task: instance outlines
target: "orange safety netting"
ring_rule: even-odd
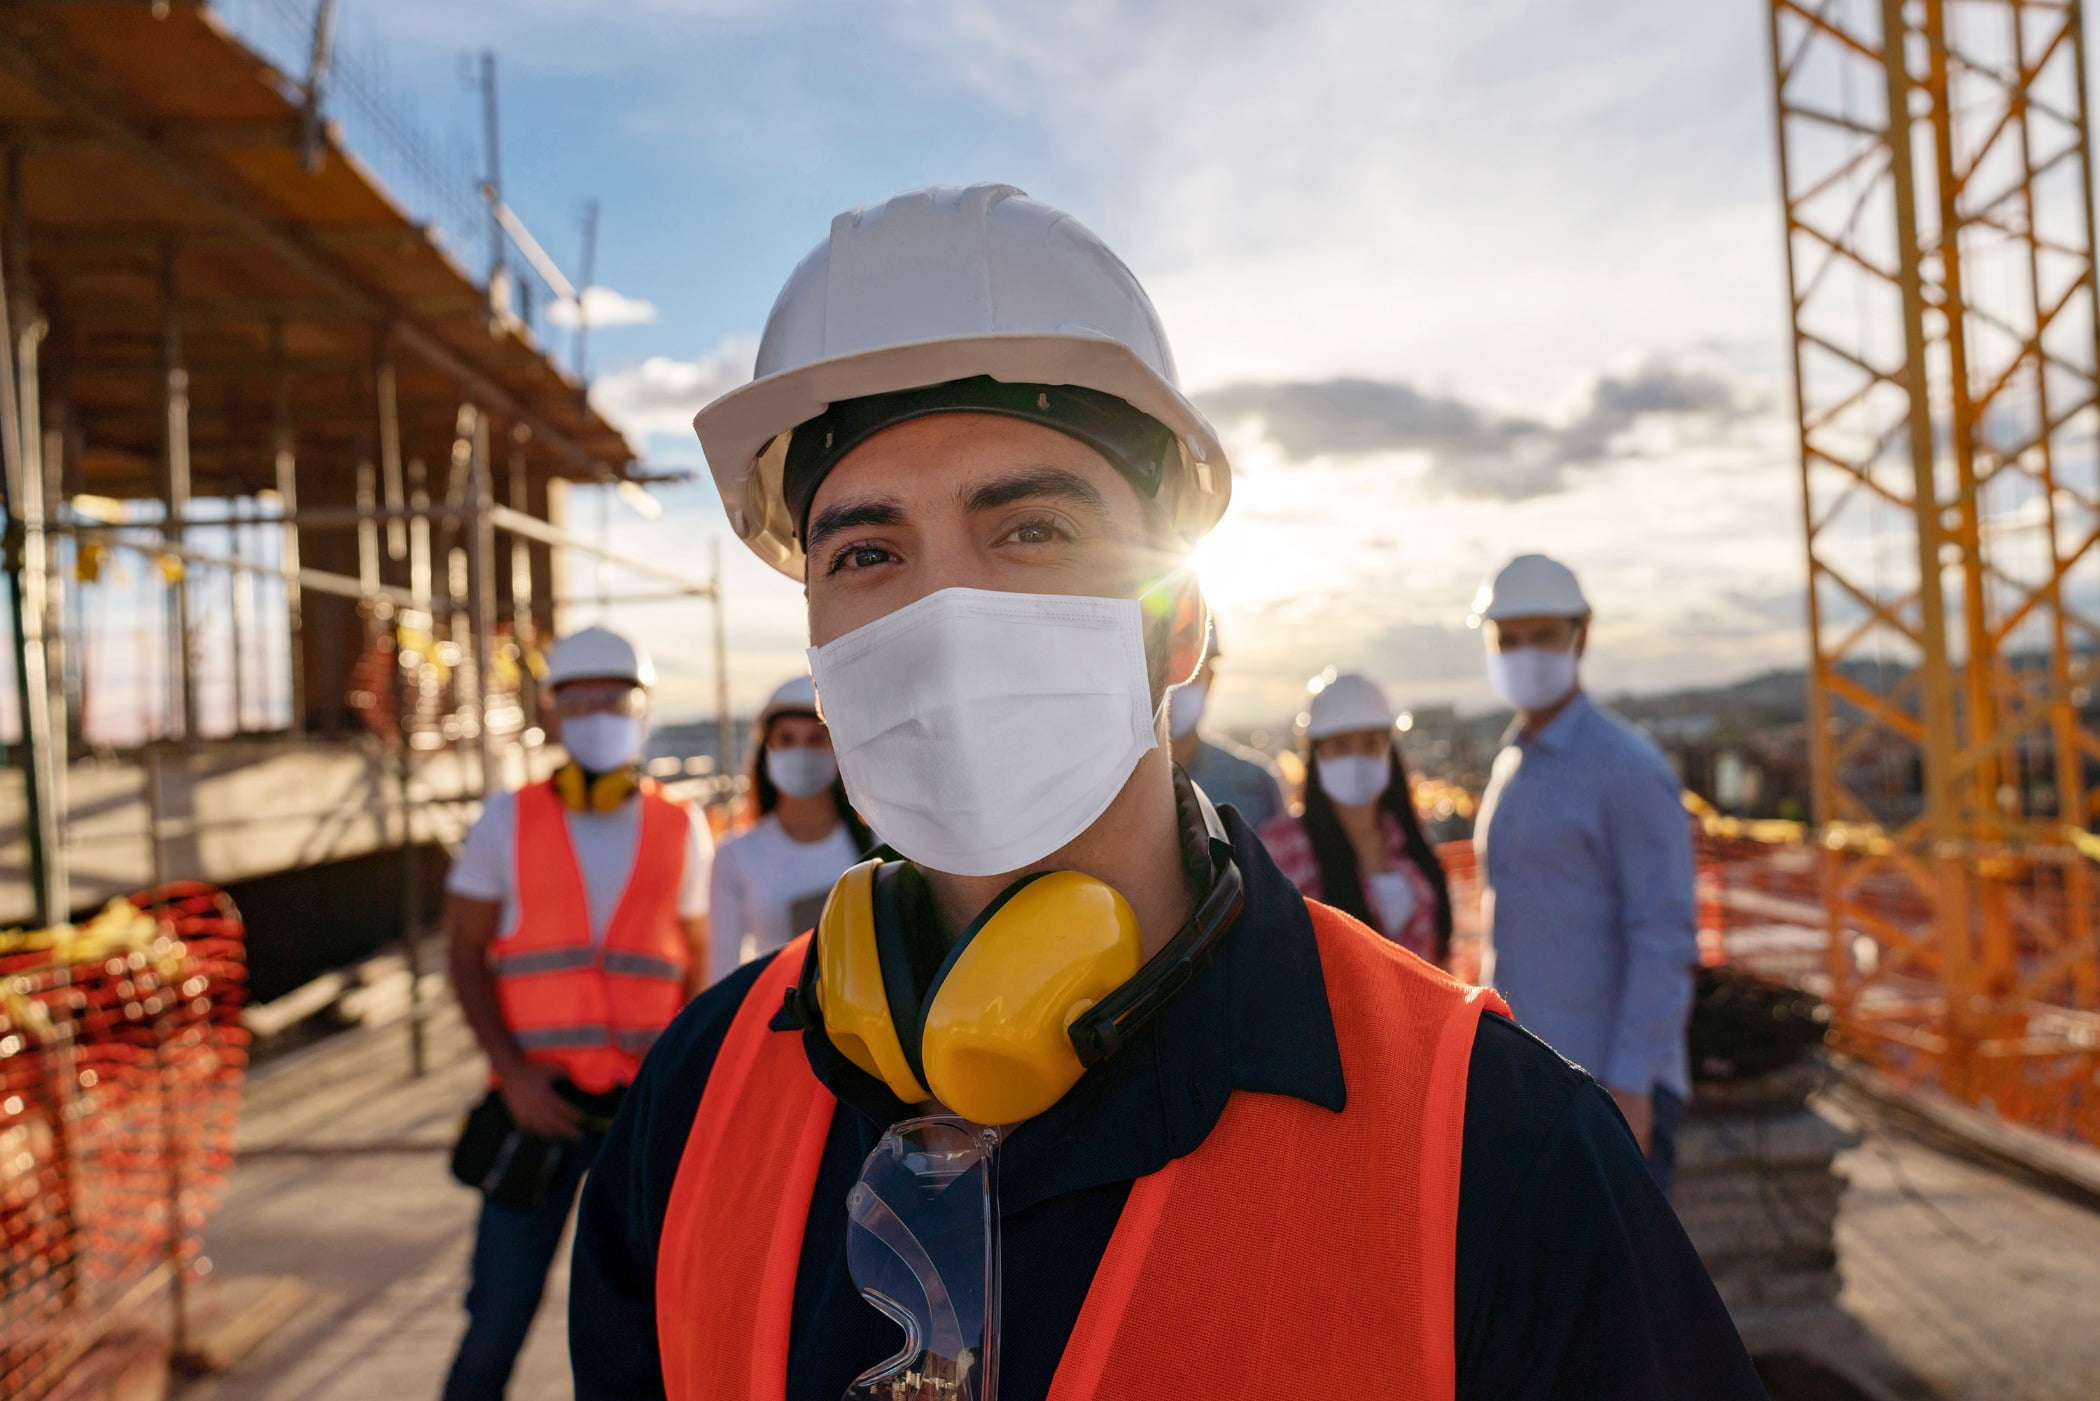
[[[173,1296],[179,1339],[182,1285],[199,1263],[202,1225],[222,1197],[232,1162],[248,1040],[238,1018],[245,982],[243,927],[229,897],[212,887],[180,883],[114,903],[86,925],[0,934],[0,1396],[30,1400],[49,1394],[75,1359],[103,1335]]]

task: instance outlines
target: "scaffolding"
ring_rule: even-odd
[[[2100,1142],[2100,902],[2096,902],[2095,672],[2100,660],[2100,320],[2095,307],[2093,196],[2081,6],[2074,0],[1770,0],[1770,34],[1788,258],[1811,637],[1810,719],[1825,940],[1821,978],[1848,1044],[1899,1076],[2048,1129]]]
[[[45,925],[124,890],[176,878],[230,879],[355,852],[400,848],[408,900],[416,844],[455,832],[478,798],[540,770],[532,670],[541,644],[561,626],[567,558],[588,556],[639,585],[597,603],[698,600],[711,606],[718,672],[723,624],[719,581],[583,539],[563,526],[570,484],[636,487],[646,480],[631,450],[513,310],[518,284],[501,256],[480,284],[367,173],[323,112],[330,4],[313,7],[313,65],[303,79],[280,72],[194,0],[18,0],[0,9],[0,441],[5,447],[6,562],[30,907],[15,914]],[[492,187],[479,191],[525,272],[561,276]],[[731,741],[717,675],[718,741]]]

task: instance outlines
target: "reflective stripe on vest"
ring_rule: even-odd
[[[1134,1183],[1057,1369],[1050,1401],[1195,1396],[1231,1401],[1267,1401],[1286,1396],[1375,1396],[1403,1401],[1449,1401],[1455,1391],[1454,1301],[1457,1208],[1468,1064],[1480,1013],[1507,1010],[1496,994],[1460,985],[1341,913],[1308,903],[1342,1060],[1348,1107],[1339,1115],[1292,1097],[1235,1091],[1215,1128],[1193,1153]],[[660,1354],[669,1401],[784,1401],[796,1267],[834,1100],[810,1072],[799,1034],[768,1029],[803,960],[807,936],[783,948],[742,1002],[709,1079],[675,1180],[659,1245],[656,1287]]]
[[[683,1005],[691,952],[677,911],[688,841],[688,813],[645,782],[637,800],[641,803],[637,853],[601,943],[592,942],[588,896],[569,833],[566,811],[550,783],[531,784],[516,794],[515,866],[517,893],[517,924],[489,949],[504,1021],[529,1059],[557,1065],[578,1088],[597,1094],[631,1082],[648,1047]]]

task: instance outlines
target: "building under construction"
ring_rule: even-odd
[[[569,483],[620,483],[636,474],[633,448],[588,405],[582,383],[537,342],[528,311],[577,296],[495,188],[492,88],[487,172],[453,178],[332,48],[332,5],[258,10],[238,36],[222,12],[192,3],[54,2],[0,8],[0,268],[5,277],[13,685],[1,708],[17,760],[0,781],[0,923],[54,920],[175,875],[229,884],[294,870],[317,875],[248,900],[260,991],[271,993],[398,930],[402,904],[383,893],[413,879],[392,853],[453,835],[477,793],[521,777],[538,742],[530,668],[561,612],[570,553],[610,554],[562,529]],[[337,106],[375,120],[376,144],[431,207],[408,209],[344,143]],[[713,596],[712,584],[642,561],[617,561],[655,595]],[[304,73],[273,67],[247,40],[289,25]],[[478,215],[491,245],[482,279],[462,268],[460,226]],[[323,895],[329,873],[356,881],[355,927],[340,927]],[[271,909],[303,906],[299,930],[272,926]]]
[[[719,584],[582,538],[564,518],[570,484],[638,486],[647,474],[543,342],[533,309],[585,303],[502,198],[491,64],[483,63],[484,149],[472,174],[436,154],[335,50],[332,0],[5,0],[0,10],[0,439],[6,450],[8,687],[0,699],[0,925],[52,922],[172,880],[238,886],[249,937],[219,893],[180,886],[72,935],[0,945],[0,1246],[0,1392],[46,1397],[111,1324],[173,1295],[173,1352],[186,1351],[184,1290],[205,1280],[197,1226],[232,1181],[216,1251],[282,1270],[285,1239],[316,1241],[347,1301],[279,1346],[280,1396],[363,1397],[401,1389],[382,1351],[429,1369],[430,1312],[457,1299],[456,1261],[436,1253],[464,1208],[435,1161],[484,1070],[451,1010],[430,1008],[431,1075],[410,1083],[360,1029],[340,1038],[326,1073],[242,1079],[241,984],[265,999],[405,933],[479,795],[532,773],[541,742],[532,672],[543,641],[560,628],[575,556],[635,581],[632,597],[710,599],[721,661]],[[2091,1329],[2062,1327],[2100,1249],[2100,1224],[2060,1197],[2100,1200],[2100,888],[2100,710],[2100,333],[2080,6],[2044,0],[1769,0],[1771,66],[1789,268],[1809,624],[1806,722],[1770,742],[1804,762],[1810,821],[1749,823],[1701,813],[1701,1081],[1675,1206],[1754,1347],[1784,1362],[1842,1304],[1869,1324],[1818,1345],[1826,1358],[1895,1352],[1886,1376],[2028,1377],[2100,1376]],[[1917,1117],[2052,1186],[2052,1198],[1946,1158],[1859,1147],[1882,1113]],[[1470,845],[1444,847],[1463,936],[1478,933]],[[231,1148],[242,1112],[242,1169],[267,1183],[244,1203]],[[1815,1058],[1829,1028],[1843,1061]]]

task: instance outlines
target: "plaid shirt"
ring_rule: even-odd
[[[1405,836],[1397,817],[1382,811],[1382,829],[1389,868],[1405,873],[1415,891],[1414,908],[1398,934],[1387,934],[1391,940],[1424,960],[1435,963],[1436,927],[1436,897],[1434,888],[1415,863],[1407,849]],[[1318,862],[1309,836],[1301,818],[1287,815],[1272,819],[1260,828],[1261,839],[1282,872],[1308,900],[1326,900]],[[1387,931],[1373,891],[1367,886],[1362,895],[1373,927],[1383,934]]]

